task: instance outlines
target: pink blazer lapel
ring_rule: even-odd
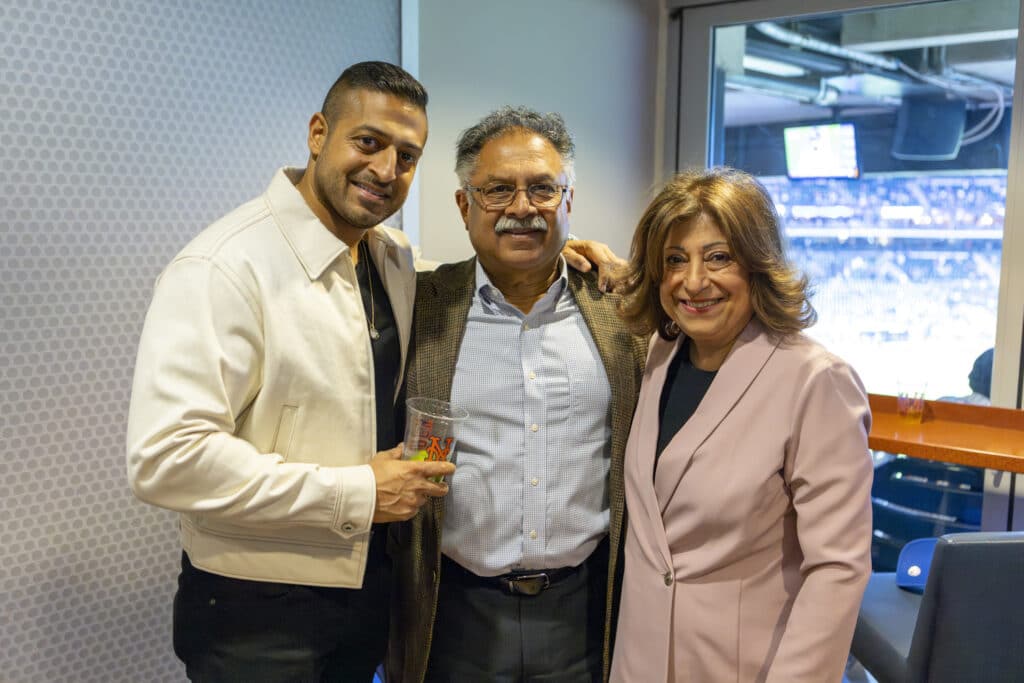
[[[653,490],[659,503],[659,518],[671,501],[688,469],[696,450],[708,440],[718,426],[734,408],[776,349],[777,344],[770,340],[759,322],[754,319],[743,330],[695,412],[666,446],[659,460]],[[657,385],[657,395],[660,396],[668,365],[667,361],[661,370],[660,381]],[[657,399],[652,404],[655,415],[653,438],[657,439]],[[678,339],[675,349],[682,343]]]
[[[627,506],[630,516],[638,521],[630,526],[630,533],[638,535],[639,546],[649,562],[656,566],[672,566],[661,512],[655,492],[653,474],[659,424],[659,400],[670,360],[678,347],[677,343],[663,340],[655,334],[651,341],[635,415],[631,428],[625,456],[625,464],[627,483]]]

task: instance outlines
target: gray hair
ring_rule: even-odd
[[[470,177],[477,166],[482,148],[488,142],[513,130],[523,130],[538,134],[548,140],[560,156],[569,185],[575,185],[574,167],[575,147],[572,137],[561,115],[554,113],[543,114],[524,106],[505,106],[489,114],[476,124],[461,133],[456,144],[456,163],[455,170],[461,186],[468,185]]]

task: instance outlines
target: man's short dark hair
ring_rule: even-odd
[[[346,96],[355,90],[367,90],[391,95],[416,106],[425,112],[428,100],[428,96],[424,87],[411,75],[399,66],[381,61],[367,61],[354,64],[347,68],[330,88],[320,109],[329,124],[335,120],[343,108]]]
[[[562,159],[564,169],[571,185],[575,182],[574,168],[575,144],[562,116],[557,113],[544,114],[524,106],[505,106],[489,114],[476,124],[461,133],[456,144],[456,165],[455,170],[461,184],[467,183],[476,166],[483,148],[486,143],[513,130],[522,130],[540,135],[548,140]]]

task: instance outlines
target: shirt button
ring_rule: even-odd
[[[530,329],[529,323],[524,322],[523,325],[523,330],[525,331]]]
[[[528,376],[530,380],[534,380],[536,379],[536,375],[535,372],[531,371]]]
[[[531,483],[532,486],[536,487],[539,483],[539,479],[537,478],[533,478],[530,483]]]
[[[532,530],[529,535],[531,539],[537,539],[538,535],[536,531],[534,530]]]
[[[349,522],[345,522],[341,527],[343,531],[347,532],[351,532],[355,530],[355,525]]]
[[[664,575],[663,579],[666,586],[670,586],[672,583],[672,577],[671,572],[666,572]]]
[[[532,424],[530,428],[532,432],[536,432],[539,430],[539,426],[536,424]]]

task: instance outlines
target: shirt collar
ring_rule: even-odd
[[[505,303],[505,298],[500,290],[490,280],[479,259],[476,259],[475,270],[475,292],[486,301],[492,303]],[[541,308],[545,308],[545,304],[548,300],[555,301],[568,285],[568,272],[566,260],[559,254],[558,259],[558,266],[559,275],[549,288],[544,296],[538,302]]]
[[[279,227],[308,276],[312,280],[318,279],[339,256],[349,254],[349,247],[332,233],[314,214],[295,185],[304,172],[301,168],[286,167],[278,170],[273,177],[265,194],[270,209]],[[370,236],[390,246],[396,246],[390,235],[378,226],[370,230]]]

